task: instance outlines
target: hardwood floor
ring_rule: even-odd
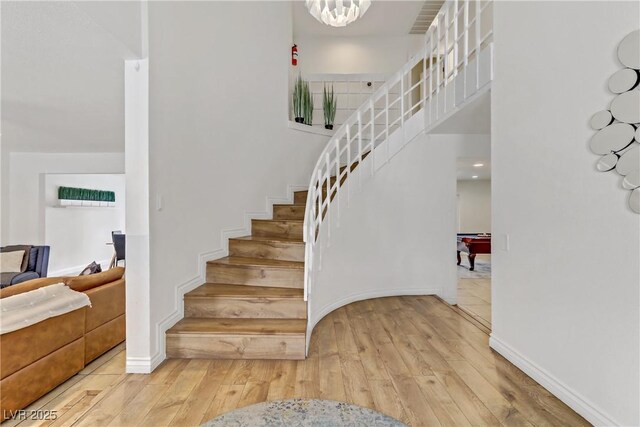
[[[491,329],[491,279],[470,279],[460,278],[458,281],[458,306],[485,326]]]
[[[339,309],[323,319],[313,333],[309,358],[301,361],[277,360],[238,360],[168,359],[150,375],[124,374],[125,354],[122,348],[116,349],[89,366],[82,372],[28,408],[56,410],[58,417],[51,425],[96,426],[194,426],[236,408],[264,401],[292,398],[317,398],[344,401],[375,409],[397,418],[412,426],[580,426],[589,424],[539,385],[488,347],[488,335],[435,296],[420,297],[392,297],[358,302]],[[48,424],[24,421],[20,427]],[[6,426],[17,425],[17,421],[7,421]]]

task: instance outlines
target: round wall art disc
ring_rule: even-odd
[[[635,88],[638,84],[640,77],[637,71],[629,68],[628,68],[617,71],[609,78],[608,85],[610,91],[618,94],[626,92]]]
[[[614,118],[625,123],[640,123],[640,91],[636,90],[631,90],[633,91],[626,92],[619,95],[611,102],[611,112]]]
[[[635,144],[623,154],[618,161],[616,166],[616,170],[619,174],[624,176],[632,172],[632,171],[640,169],[640,144]]]
[[[619,158],[615,153],[610,153],[603,156],[598,162],[596,166],[598,170],[604,172],[609,171],[616,167]]]
[[[623,181],[622,184],[623,188],[628,189],[632,189],[640,187],[640,169],[636,169],[636,170],[631,172],[625,176]]]
[[[615,123],[600,130],[591,138],[590,147],[594,153],[604,155],[613,152],[621,150],[628,146],[634,140],[635,128],[629,124],[623,123]]]
[[[635,188],[631,193],[629,200],[629,206],[634,212],[639,213],[640,213],[640,188]]]
[[[591,127],[595,130],[599,130],[604,128],[609,125],[613,122],[613,117],[609,110],[604,110],[596,113],[592,116],[589,122]]]
[[[619,44],[617,52],[619,60],[624,66],[635,69],[640,69],[640,30],[636,30],[626,36]]]

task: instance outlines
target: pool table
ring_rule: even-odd
[[[467,253],[469,258],[470,270],[473,271],[475,267],[475,260],[476,254],[491,254],[491,235],[483,233],[457,233],[457,265],[461,265],[461,257],[460,253],[463,252]]]

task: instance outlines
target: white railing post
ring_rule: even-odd
[[[479,89],[480,63],[480,58],[481,36],[481,14],[482,10],[481,5],[481,0],[477,0],[475,4],[475,36],[476,40],[475,47],[476,73],[476,77],[475,81],[476,83],[475,90]]]
[[[454,39],[453,52],[454,60],[453,62],[454,66],[453,73],[453,77],[457,76],[458,64],[458,46],[459,30],[458,25],[459,17],[458,0],[454,0]],[[456,88],[454,86],[454,93]]]
[[[421,93],[422,97],[422,106],[423,110],[426,110],[426,99],[427,95],[426,80],[426,73],[427,69],[426,65],[427,57],[427,39],[425,36],[425,42],[423,43],[422,66],[422,70],[423,68],[421,79],[422,85],[422,89]]]
[[[327,192],[325,200],[326,200],[326,204],[327,214],[326,212],[328,226],[327,229],[327,246],[331,245],[330,244],[331,226],[331,216],[329,212],[330,205],[331,201],[330,176],[330,154],[328,149],[325,155],[325,171],[324,182],[326,182],[326,190]],[[321,208],[320,218],[322,223],[322,206]]]
[[[405,90],[404,88],[405,74],[403,70],[402,76],[400,80],[400,125],[402,126],[404,125],[405,103]],[[409,98],[411,94],[409,93]]]

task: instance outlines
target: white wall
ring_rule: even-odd
[[[335,201],[331,204],[332,219],[323,223],[318,242],[329,242],[330,247],[315,251],[314,265],[320,264],[316,279],[310,291],[309,306],[311,328],[325,315],[339,307],[358,300],[394,295],[438,294],[455,303],[456,274],[455,269],[455,180],[455,146],[448,137],[420,134],[358,189],[358,178],[353,176],[348,180],[350,187],[341,189],[342,200],[348,192],[357,192],[349,201],[339,200],[343,209],[337,226]],[[373,156],[369,156],[356,170],[366,176]]]
[[[226,252],[226,242],[221,242],[221,230],[240,229],[237,233],[249,234],[245,220],[245,212],[267,212],[266,197],[291,197],[287,190],[289,184],[308,186],[309,175],[327,138],[286,128],[291,37],[291,5],[285,2],[154,2],[149,4],[150,112],[150,207],[151,288],[152,358],[164,353],[164,330],[181,317],[179,293],[201,284],[204,259]],[[163,200],[161,210],[157,210],[159,200]]]
[[[45,215],[44,190],[44,174],[82,174],[86,173],[103,174],[124,174],[124,153],[9,153],[8,171],[4,171],[5,165],[3,161],[3,176],[8,178],[8,183],[3,181],[2,206],[3,226],[2,235],[3,239],[2,244],[45,244],[44,219]]]
[[[495,2],[495,78],[492,91],[492,180],[494,249],[492,259],[493,322],[492,346],[523,369],[591,422],[600,425],[640,425],[640,340],[640,217],[627,207],[627,193],[620,188],[620,177],[595,171],[596,158],[588,149],[588,142],[593,133],[587,124],[591,114],[607,107],[613,98],[606,88],[607,78],[622,67],[615,57],[616,46],[625,35],[638,28],[640,5],[636,2],[589,1],[573,2]]]
[[[44,178],[44,228],[46,244],[51,246],[48,276],[77,275],[90,262],[95,261],[102,264],[103,270],[108,267],[114,248],[106,243],[111,241],[111,232],[116,229],[125,232],[125,178],[123,174],[46,174]],[[115,192],[116,199],[114,207],[58,207],[57,191],[60,186],[105,190]]]
[[[328,73],[344,74],[365,73],[390,75],[398,71],[420,47],[420,43],[424,41],[424,36],[418,35],[408,35],[404,36],[393,36],[379,37],[371,36],[349,37],[307,36],[297,36],[294,42],[298,45],[299,55],[299,64],[293,71],[299,70],[303,74]]]
[[[458,232],[466,233],[477,232],[491,232],[491,180],[458,180],[457,185],[459,220]]]

